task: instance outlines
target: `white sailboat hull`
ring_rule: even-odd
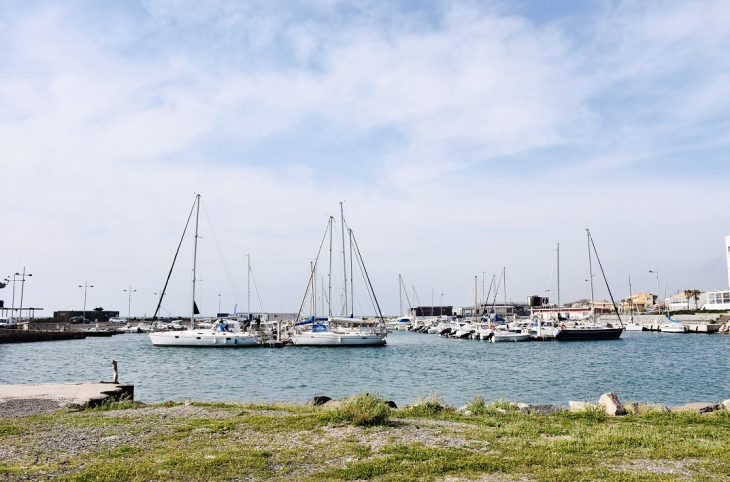
[[[674,324],[670,325],[661,325],[659,328],[661,332],[666,333],[684,333],[688,331],[686,327],[684,325],[678,324]]]
[[[296,346],[354,346],[385,345],[386,343],[385,336],[371,334],[349,333],[323,332],[306,332],[298,334],[291,334],[291,343]]]
[[[624,326],[625,331],[643,331],[643,326],[638,324],[628,324]]]
[[[200,347],[216,347],[220,348],[231,347],[255,347],[260,345],[253,336],[247,333],[211,332],[192,330],[194,331],[172,332],[163,332],[149,333],[150,340],[154,346],[177,346]]]

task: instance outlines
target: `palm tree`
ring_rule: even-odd
[[[688,309],[690,309],[689,300],[693,299],[695,303],[695,309],[698,309],[698,302],[701,292],[700,290],[693,289],[691,290],[684,290],[684,294],[688,301]]]

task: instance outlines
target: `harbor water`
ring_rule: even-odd
[[[622,401],[655,402],[668,405],[697,401],[717,402],[730,397],[730,336],[716,335],[625,332],[619,340],[584,342],[543,342],[499,343],[441,338],[435,335],[397,332],[389,335],[387,346],[354,348],[304,348],[300,347],[232,349],[153,347],[147,334],[128,334],[106,338],[7,345],[0,345],[0,384],[52,383],[111,380],[110,359],[118,361],[121,382],[135,384],[135,398],[145,402],[172,400],[233,401],[288,401],[303,402],[315,395],[325,395],[335,398],[362,392],[377,392],[401,405],[411,403],[418,397],[436,393],[451,405],[462,405],[478,392],[488,400],[504,399],[529,403],[549,403],[566,405],[569,400],[594,400],[604,392],[615,391]]]

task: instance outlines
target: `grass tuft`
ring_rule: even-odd
[[[367,426],[384,425],[388,423],[391,411],[385,399],[378,394],[372,394],[364,393],[356,395],[345,401],[330,416],[336,421],[343,421],[358,426]]]
[[[407,416],[418,417],[433,417],[446,412],[453,412],[454,408],[445,404],[444,399],[435,392],[427,397],[419,397],[410,408],[405,411]]]

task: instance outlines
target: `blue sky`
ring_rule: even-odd
[[[344,199],[352,224],[358,226],[386,311],[394,311],[398,272],[423,291],[443,291],[450,304],[465,304],[473,275],[508,270],[514,278],[514,299],[546,290],[555,242],[566,246],[565,272],[575,271],[576,282],[565,281],[565,299],[585,297],[583,231],[590,226],[616,284],[631,276],[636,290],[656,286],[648,268],[670,273],[666,291],[721,288],[726,285],[722,238],[730,232],[727,201],[730,131],[730,8],[724,1],[471,2],[465,1],[390,2],[150,1],[134,2],[4,2],[0,8],[0,141],[5,221],[18,232],[5,238],[1,264],[9,274],[27,265],[37,272],[28,293],[33,303],[51,309],[78,307],[78,284],[95,277],[99,304],[123,306],[123,286],[138,284],[147,297],[164,277],[185,212],[194,192],[202,192],[227,256],[237,264],[250,252],[260,267],[260,286],[267,310],[292,309],[298,302],[321,227]],[[235,301],[215,254],[209,255],[205,307],[227,292],[229,306]],[[170,307],[186,305],[184,277]],[[153,301],[140,299],[133,310],[142,315]]]

